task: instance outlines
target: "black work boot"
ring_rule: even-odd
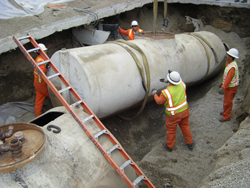
[[[234,2],[239,2],[239,0],[235,0]]]
[[[188,148],[191,150],[195,147],[196,143],[194,139],[192,144],[187,144]]]
[[[162,144],[165,149],[169,152],[172,152],[173,149],[167,147],[167,146],[165,142],[162,143]]]
[[[231,121],[229,120],[231,119],[225,120],[222,118],[218,120],[221,122]]]
[[[247,1],[248,0],[245,0],[241,1],[241,3],[246,3]]]

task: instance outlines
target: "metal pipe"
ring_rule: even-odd
[[[10,140],[9,144],[10,148],[11,153],[12,151],[12,155],[13,157],[17,157],[21,156],[22,152],[22,145],[21,141],[15,138],[15,139]]]
[[[13,131],[14,127],[13,126],[9,126],[8,128],[8,132],[5,133],[5,138],[8,138],[12,136],[13,135]]]
[[[15,138],[22,142],[25,140],[24,135],[22,131],[19,131],[15,133],[14,136]]]
[[[51,58],[52,61],[96,115],[100,118],[107,117],[141,104],[145,96],[145,90],[142,83],[142,77],[138,68],[133,58],[126,48],[129,48],[136,55],[140,62],[144,62],[142,54],[124,43],[125,48],[112,42],[109,42],[104,44],[86,47],[57,51]],[[189,86],[199,83],[204,80],[212,77],[222,70],[226,51],[223,43],[215,34],[205,31],[193,33],[201,37],[197,38],[195,35],[185,34],[177,34],[173,36],[166,35],[166,37],[162,34],[152,35],[145,37],[138,36],[134,40],[129,42],[138,46],[147,58],[150,75],[150,86],[149,90],[155,89],[160,90],[167,86],[158,79],[165,77],[169,69],[174,70],[179,72],[184,82]],[[50,80],[59,90],[65,87],[57,77]],[[54,106],[62,106],[54,94],[50,92],[50,98]],[[61,93],[70,104],[77,101],[67,92]],[[53,75],[53,71],[49,69],[47,75]]]

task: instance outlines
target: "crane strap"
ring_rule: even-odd
[[[167,17],[167,0],[164,0],[164,18],[166,21]]]
[[[116,41],[111,42],[119,45],[128,51],[133,58],[140,72],[140,74],[142,78],[144,88],[146,92],[142,105],[140,109],[134,117],[130,118],[119,115],[119,117],[120,117],[125,120],[131,120],[138,116],[143,110],[144,109],[149,95],[150,85],[150,74],[147,57],[146,56],[144,52],[142,51],[140,47],[135,44],[128,41],[122,40],[116,40]],[[133,51],[129,48],[126,46],[129,46],[134,49],[138,51],[142,55],[143,63],[144,66],[143,66]],[[145,67],[145,72],[144,70]],[[124,45],[125,44],[127,45]]]
[[[153,30],[154,28],[153,32],[154,30],[154,34],[156,34],[157,20],[158,5],[158,0],[154,0],[153,9],[154,19],[154,23]]]
[[[188,35],[190,35],[196,38],[203,46],[206,52],[208,62],[206,75],[204,77],[200,82],[204,81],[206,78],[210,70],[210,61],[211,61],[208,50],[206,46],[206,45],[209,46],[209,47],[212,51],[215,57],[216,63],[219,63],[218,57],[215,51],[210,43],[203,37],[199,34],[195,33],[188,33]]]

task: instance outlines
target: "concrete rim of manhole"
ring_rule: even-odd
[[[11,124],[0,125],[1,134],[5,134],[5,135],[10,136],[5,138],[5,142],[2,141],[4,135],[1,136],[0,135],[1,140],[0,161],[0,172],[8,172],[24,166],[37,158],[44,152],[45,148],[46,137],[43,130],[35,124],[29,123],[9,123]],[[12,131],[9,129],[13,129],[12,134],[8,134]],[[19,149],[16,150],[12,148],[17,148],[19,145]],[[13,146],[14,143],[18,146]]]

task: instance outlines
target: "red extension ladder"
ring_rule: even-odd
[[[18,38],[14,35],[13,39],[28,60],[42,77],[49,87],[69,112],[93,143],[112,166],[120,176],[126,183],[131,188],[135,187],[142,181],[144,181],[146,185],[150,188],[154,188],[154,185],[150,181],[129,156],[122,147],[110,133],[107,129],[101,122],[98,118],[85,103],[83,100],[69,83],[55,66],[45,53],[39,46],[38,44],[28,32],[27,36],[22,37]],[[119,167],[114,161],[109,154],[117,149],[125,159],[126,161]],[[100,132],[94,135],[90,132],[84,123],[92,118],[100,129]],[[105,151],[105,150],[98,141],[97,138],[102,135],[106,135],[113,145],[109,150]],[[73,106],[81,105],[90,116],[82,120],[81,120],[73,110]],[[134,169],[138,176],[133,182],[128,178],[124,172],[124,168],[128,166],[129,165]],[[61,93],[67,90],[70,91],[77,101],[71,105],[67,103],[67,101],[62,97]],[[65,87],[64,89],[58,91],[52,83],[50,79],[55,77],[59,77],[62,82],[64,83]],[[55,73],[55,74],[47,77],[40,68],[39,65],[46,64],[48,63]],[[31,52],[38,51],[39,49],[40,54],[45,61],[38,63],[36,63],[29,53]],[[34,49],[26,50],[20,41],[28,39],[34,47]]]

